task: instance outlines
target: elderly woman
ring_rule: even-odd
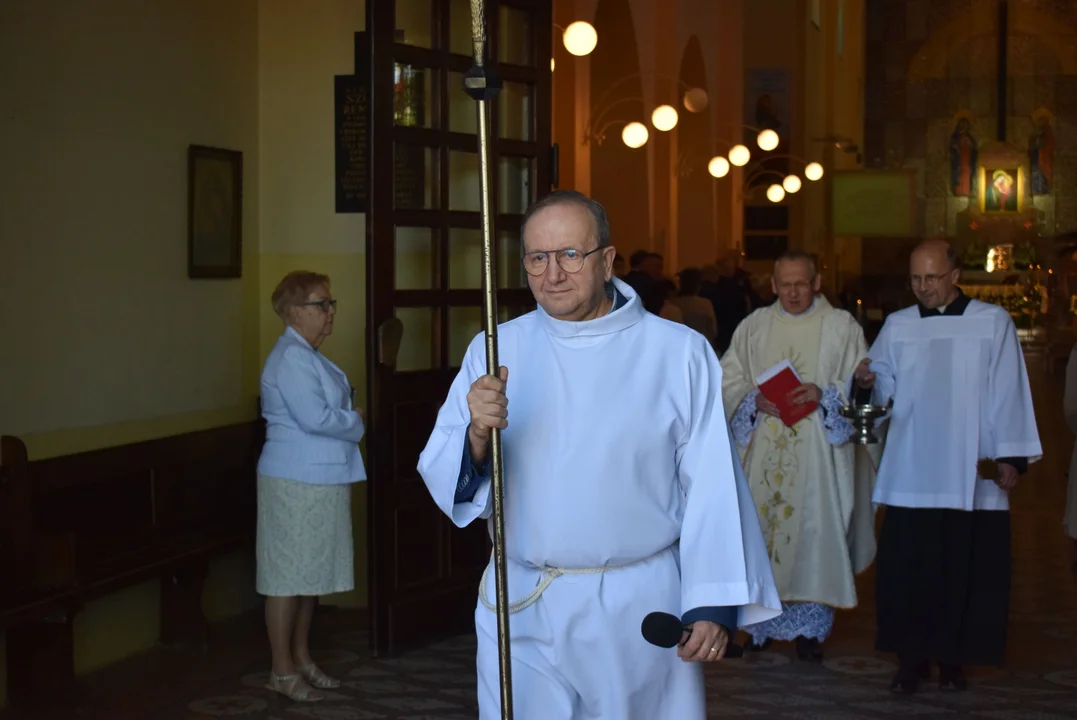
[[[272,295],[272,307],[286,327],[267,358],[261,378],[262,413],[267,422],[267,438],[258,464],[257,577],[257,592],[266,596],[266,621],[272,653],[272,670],[268,688],[297,701],[315,701],[325,698],[318,690],[338,687],[340,683],[322,672],[311,658],[308,642],[317,596],[351,590],[354,586],[350,484],[367,479],[358,444],[364,433],[363,417],[353,406],[353,392],[345,374],[318,349],[332,331],[337,302],[330,296],[328,276],[298,270],[285,276]]]

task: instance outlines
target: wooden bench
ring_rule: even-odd
[[[7,689],[11,705],[25,707],[74,701],[77,695],[74,671],[72,630],[74,617],[88,602],[121,589],[158,578],[161,582],[160,637],[164,646],[205,648],[207,624],[200,605],[210,558],[253,543],[256,520],[256,464],[266,434],[263,420],[229,426],[43,460],[29,461],[24,443],[11,435],[0,438],[0,603],[0,630],[7,630]]]

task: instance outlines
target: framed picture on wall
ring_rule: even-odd
[[[1015,167],[989,168],[982,169],[982,178],[981,187],[984,188],[981,194],[981,211],[985,214],[996,214],[1017,213],[1024,209],[1021,206],[1021,193],[1022,189],[1020,169]]]
[[[240,278],[242,270],[242,153],[238,151],[194,145],[188,147],[188,277],[193,279],[210,278]]]

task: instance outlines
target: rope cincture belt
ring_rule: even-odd
[[[601,574],[611,570],[621,569],[645,562],[669,548],[667,548],[653,555],[626,563],[593,568],[577,568],[549,567],[543,568],[540,580],[532,591],[525,597],[518,601],[509,603],[508,610],[509,614],[515,614],[533,605],[554,580],[563,575],[578,575]],[[487,600],[486,593],[486,584],[489,564],[484,570],[480,583],[478,592],[480,600],[485,607],[491,611],[496,612],[496,606]]]

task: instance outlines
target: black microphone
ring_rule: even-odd
[[[645,640],[654,645],[665,648],[671,648],[678,645],[684,632],[691,634],[692,630],[691,626],[684,625],[679,618],[671,614],[662,612],[652,612],[645,617],[641,626],[641,631]],[[732,658],[738,658],[743,656],[743,648],[733,643],[731,636],[723,657]]]

